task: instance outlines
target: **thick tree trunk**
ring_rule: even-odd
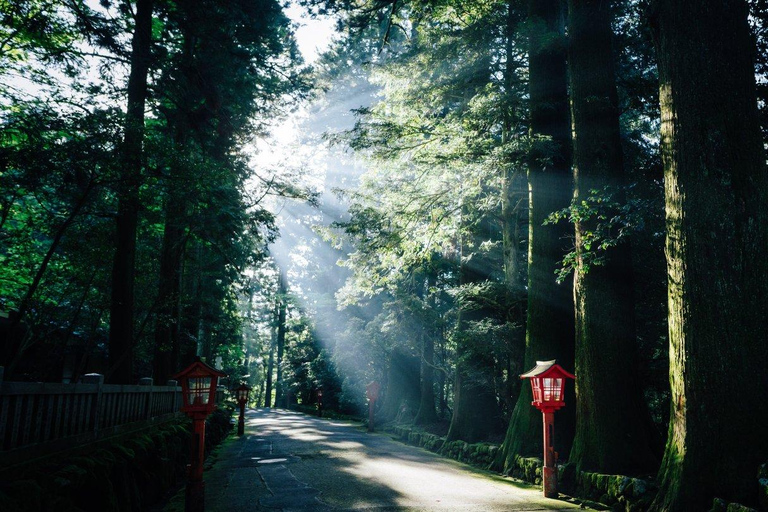
[[[518,169],[513,162],[507,162],[502,175],[501,206],[503,258],[505,280],[510,289],[516,292],[522,292],[522,264],[520,234],[520,213],[525,199],[523,189],[516,184],[521,180],[518,176]],[[519,12],[516,2],[510,1],[508,5],[507,22],[505,33],[507,58],[504,73],[504,85],[507,105],[505,105],[502,132],[502,144],[508,144],[513,136],[513,120],[510,113],[512,109],[512,99],[517,79],[518,64],[512,57],[514,52],[513,39],[518,24]]]
[[[154,377],[157,382],[165,383],[170,376],[179,370],[181,305],[180,300],[183,253],[186,239],[184,235],[183,218],[184,201],[179,197],[177,191],[169,191],[166,203],[165,224],[161,255],[157,312],[155,330]]]
[[[184,284],[184,295],[187,299],[183,307],[180,337],[180,357],[179,366],[183,368],[191,364],[198,353],[201,330],[203,311],[202,276],[202,248],[199,241],[192,241],[192,250],[187,250],[187,257],[182,279]]]
[[[438,419],[435,409],[434,378],[434,339],[430,333],[425,333],[422,337],[421,381],[420,382],[420,402],[418,411],[414,420],[415,425],[436,423]]]
[[[653,509],[667,511],[708,510],[714,496],[752,506],[757,500],[756,474],[759,464],[768,460],[768,371],[768,325],[765,320],[768,301],[768,262],[764,256],[768,241],[768,178],[757,112],[752,42],[747,21],[747,6],[743,0],[714,0],[704,3],[691,0],[664,0],[657,3],[657,43],[660,83],[662,155],[665,173],[670,358],[671,416],[668,439],[659,477],[660,488]]]
[[[487,440],[489,436],[494,434],[498,435],[501,431],[501,422],[498,405],[495,397],[492,379],[481,378],[483,371],[488,372],[488,361],[480,360],[459,362],[456,367],[456,374],[454,388],[454,402],[453,413],[446,441],[462,440],[471,443]]]
[[[447,387],[450,381],[451,380],[446,378],[446,371],[439,371],[437,378],[437,383],[439,391],[438,400],[438,415],[441,420],[447,418],[448,405],[447,401],[448,391]],[[443,368],[445,368],[447,364],[447,355],[445,345],[444,329],[440,328],[439,351],[440,363]]]
[[[637,374],[637,353],[634,312],[634,286],[630,244],[626,241],[609,250],[603,265],[585,268],[583,240],[586,234],[596,230],[598,219],[587,219],[576,222],[577,267],[574,273],[574,286],[576,321],[576,432],[569,462],[576,462],[577,470],[614,474],[643,474],[658,468],[652,449],[650,417],[642,397]],[[592,190],[600,190],[607,186],[617,201],[624,201],[624,174],[619,122],[618,103],[611,46],[612,36],[610,3],[599,0],[569,0],[569,67],[574,143],[573,159],[576,202],[584,201]]]
[[[414,420],[414,425],[436,423],[438,419],[435,409],[434,376],[434,362],[435,340],[438,334],[436,324],[427,321],[427,325],[422,326],[421,332],[422,346],[421,361],[420,402],[418,411]],[[436,276],[433,270],[429,268],[426,283],[427,299],[430,311],[434,312],[436,308],[435,295],[429,292],[436,285]]]
[[[148,70],[151,50],[151,33],[153,0],[137,0],[136,7],[135,26],[132,43],[131,68],[128,84],[128,99],[123,146],[121,152],[121,182],[118,188],[118,208],[116,228],[116,244],[113,262],[108,353],[110,369],[107,376],[108,381],[114,383],[130,383],[133,379],[134,313],[134,295],[136,239],[139,205],[139,189],[141,177],[143,132]]]
[[[529,21],[531,25],[529,82],[530,96],[531,136],[535,139],[545,137],[551,140],[551,145],[534,144],[529,165],[529,242],[527,319],[524,364],[525,369],[533,367],[536,360],[556,359],[566,368],[572,368],[574,355],[574,329],[573,300],[570,280],[557,284],[555,273],[568,249],[570,232],[564,223],[543,226],[543,222],[552,212],[566,208],[570,203],[572,192],[570,157],[571,146],[567,91],[566,56],[563,38],[563,14],[560,0],[529,0]],[[532,400],[530,386],[524,385],[514,408],[505,440],[492,467],[509,473],[518,457],[543,454],[541,413],[530,405]],[[566,406],[558,415],[556,450],[565,454],[570,450],[575,419],[574,408]],[[575,395],[570,390],[565,400],[573,405]]]
[[[277,369],[275,406],[280,407],[287,408],[283,378],[283,357],[285,345],[287,297],[287,290],[284,273],[280,269],[279,274],[278,299],[279,303],[278,307],[277,344],[277,359],[276,363]]]
[[[376,419],[383,422],[395,420],[398,416],[412,419],[420,400],[419,390],[419,360],[411,354],[407,353],[401,348],[395,348],[392,352],[387,374],[386,388],[383,402],[380,409],[376,413]]]
[[[485,440],[491,435],[501,433],[502,426],[499,406],[496,399],[493,378],[494,358],[479,345],[478,340],[469,339],[463,340],[464,331],[468,330],[469,322],[482,320],[488,316],[488,311],[468,304],[460,304],[457,325],[458,340],[456,349],[458,362],[455,371],[453,412],[449,429],[446,437],[447,441],[462,440],[470,443]],[[464,241],[462,241],[460,280],[462,285],[484,282],[487,278],[485,265],[476,259],[467,260],[463,254]],[[481,227],[485,224],[480,222]]]
[[[273,376],[274,368],[274,356],[275,350],[274,335],[273,337],[273,342],[270,344],[268,360],[266,380],[266,386],[265,399],[264,406],[269,409],[272,405]]]

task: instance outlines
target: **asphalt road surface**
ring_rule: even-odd
[[[371,510],[382,511],[530,511],[579,509],[576,504],[543,498],[539,489],[441,457],[425,450],[403,444],[382,433],[369,434],[357,424],[318,418],[283,410],[262,409],[246,411],[246,436],[227,441],[206,471],[206,512]]]

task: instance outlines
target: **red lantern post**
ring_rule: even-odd
[[[556,364],[556,360],[549,361],[538,361],[533,369],[519,376],[530,379],[533,393],[532,405],[543,412],[544,460],[544,466],[542,474],[544,497],[554,498],[558,497],[557,484],[557,454],[554,450],[553,444],[554,440],[554,412],[565,406],[564,397],[565,378],[575,379],[575,377]]]
[[[244,410],[248,400],[251,388],[245,384],[243,384],[236,389],[236,395],[240,411],[238,423],[238,429],[237,436],[244,436]]]
[[[375,403],[379,396],[380,388],[380,384],[376,381],[369,383],[366,387],[366,394],[369,401],[369,413],[368,432],[374,432],[374,415]]]
[[[323,403],[323,391],[322,389],[318,389],[317,394],[317,403],[318,417],[322,417]]]
[[[205,420],[215,408],[215,398],[218,379],[227,375],[207,365],[197,358],[195,362],[178,374],[173,377],[181,383],[183,402],[182,411],[193,420],[193,427],[189,470],[186,491],[185,512],[202,512],[204,508],[204,483],[202,478],[205,449]]]

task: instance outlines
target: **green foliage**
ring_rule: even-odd
[[[569,208],[552,213],[544,223],[549,224],[565,221],[592,227],[584,231],[581,241],[581,251],[578,256],[575,249],[566,254],[562,263],[562,267],[558,272],[558,281],[561,282],[574,270],[587,274],[593,266],[603,265],[610,253],[610,249],[629,240],[632,234],[643,230],[646,226],[646,219],[653,214],[651,207],[656,206],[650,200],[630,196],[630,199],[619,199],[628,195],[626,190],[618,191],[607,186],[600,189],[590,190],[587,197],[578,202],[573,201]]]

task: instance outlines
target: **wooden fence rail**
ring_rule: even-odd
[[[0,466],[12,465],[22,461],[66,450],[115,435],[127,433],[169,420],[179,415],[182,404],[182,388],[172,381],[165,386],[154,386],[151,378],[140,379],[139,385],[114,385],[104,384],[102,375],[90,374],[83,377],[82,382],[73,384],[51,383],[2,382],[4,368],[0,367]],[[220,404],[224,397],[224,388],[220,386],[216,394],[216,402]]]
[[[63,439],[89,434],[98,437],[99,432],[107,431],[125,425],[175,415],[181,408],[181,388],[177,386],[153,386],[150,379],[142,379],[145,385],[105,385],[101,376],[93,375],[83,383],[69,384],[4,382],[0,383],[0,453],[15,450],[32,445],[39,445]]]

